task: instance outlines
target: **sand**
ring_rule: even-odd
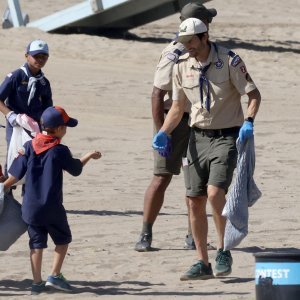
[[[246,62],[249,71],[262,94],[262,105],[255,121],[256,167],[255,179],[264,196],[250,209],[249,234],[238,247],[232,251],[234,262],[232,275],[226,277],[204,281],[182,282],[178,279],[196,259],[196,252],[183,249],[187,221],[182,174],[174,178],[167,192],[165,202],[154,226],[153,246],[159,251],[138,254],[133,249],[141,229],[144,192],[152,176],[152,125],[150,99],[154,70],[161,51],[172,37],[177,29],[179,19],[177,14],[132,30],[137,39],[122,39],[83,35],[67,35],[49,34],[30,28],[0,29],[0,78],[24,63],[24,50],[29,41],[40,37],[49,43],[50,57],[44,71],[51,84],[55,103],[64,107],[70,115],[79,119],[78,127],[69,129],[64,141],[70,148],[76,158],[95,148],[103,153],[101,160],[91,162],[85,167],[82,176],[75,178],[65,173],[64,180],[64,201],[73,235],[73,241],[70,246],[63,268],[63,273],[74,287],[76,293],[71,295],[60,293],[40,295],[40,299],[92,299],[100,295],[104,299],[180,299],[186,297],[190,299],[255,299],[255,259],[253,254],[262,251],[291,251],[299,248],[300,230],[299,218],[300,170],[299,98],[300,42],[299,0],[281,1],[213,0],[206,5],[218,9],[218,14],[210,28],[210,38],[240,54]],[[21,299],[30,294],[31,275],[27,234],[24,234],[8,251],[0,253],[0,299]],[[22,9],[34,20],[81,1],[42,0],[43,6],[40,1],[21,1]],[[45,280],[51,268],[53,243],[49,240],[49,247],[44,253],[43,276]],[[6,149],[4,130],[0,128],[0,160],[4,164]],[[209,240],[216,245],[216,234],[211,215],[209,214]],[[209,251],[209,256],[214,265],[215,251]],[[6,1],[0,2],[0,12],[4,11]],[[22,201],[17,192],[17,200]],[[3,115],[0,124],[5,122]]]

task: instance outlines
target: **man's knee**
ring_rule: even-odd
[[[208,189],[208,198],[214,213],[220,214],[221,216],[222,212],[222,211],[226,201],[225,196],[225,190],[221,188],[213,186],[209,186]]]
[[[218,201],[220,199],[225,199],[225,190],[222,188],[215,186],[209,185],[207,191],[208,195],[208,199],[211,201]]]
[[[199,196],[195,197],[188,197],[189,208],[194,211],[198,211],[204,209],[205,209],[206,205],[207,197],[205,196]]]
[[[154,175],[153,178],[151,185],[156,189],[166,189],[170,183],[172,178],[172,176],[171,174],[168,174],[164,175]]]

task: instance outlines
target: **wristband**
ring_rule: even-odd
[[[254,118],[250,117],[248,117],[244,120],[252,123],[254,123]]]

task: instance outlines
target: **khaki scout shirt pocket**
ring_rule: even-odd
[[[211,91],[213,100],[217,101],[218,100],[222,100],[228,96],[231,92],[233,87],[230,80],[229,72],[219,70],[215,70],[209,74],[209,79],[211,86]]]
[[[182,82],[182,86],[187,97],[189,101],[193,103],[194,104],[198,102],[199,102],[200,97],[199,82],[199,78],[197,77],[192,77],[188,78],[185,78]]]

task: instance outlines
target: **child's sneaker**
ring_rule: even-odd
[[[41,283],[33,283],[31,289],[31,295],[38,295],[46,290],[46,287],[44,282],[39,282]]]
[[[72,287],[64,277],[62,273],[56,276],[50,275],[49,275],[47,279],[46,286],[50,286],[56,289],[61,290],[67,292],[72,292]]]

